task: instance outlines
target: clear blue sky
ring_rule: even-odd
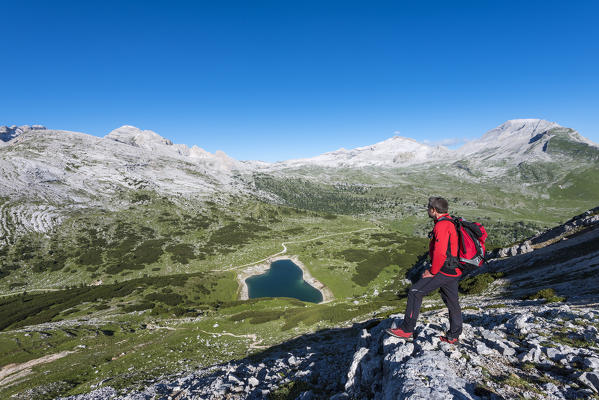
[[[177,143],[195,144],[211,152],[221,149],[236,159],[259,159],[267,161],[313,156],[328,151],[372,144],[398,134],[422,141],[474,139],[510,118],[544,118],[575,129],[595,142],[599,142],[599,1],[336,1],[172,1],[1,1],[2,33],[0,40],[0,125],[41,123],[51,128],[79,131],[101,136],[124,123],[153,130]]]

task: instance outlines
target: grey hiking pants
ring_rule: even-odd
[[[444,275],[440,272],[430,278],[422,278],[411,287],[409,292],[405,316],[401,328],[404,332],[413,332],[419,315],[423,297],[436,289],[440,289],[441,296],[449,311],[450,328],[446,335],[450,338],[458,338],[462,331],[462,314],[458,299],[458,284],[460,277],[452,277]]]

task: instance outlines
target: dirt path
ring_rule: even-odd
[[[334,233],[332,234],[322,235],[314,238],[296,241],[290,241],[281,243],[283,250],[277,253],[271,255],[263,259],[246,264],[225,269],[211,270],[213,272],[225,272],[246,267],[250,266],[267,261],[273,258],[284,254],[287,252],[287,248],[286,244],[296,243],[300,243],[312,241],[328,237],[340,235],[344,235],[362,231],[366,230],[379,229],[378,227],[373,227],[369,228],[364,228],[357,230],[345,232]]]
[[[0,386],[3,386],[15,380],[25,376],[32,372],[31,368],[40,364],[52,362],[75,352],[73,351],[64,351],[62,352],[53,354],[32,360],[19,364],[10,364],[3,366],[0,370]]]
[[[258,345],[264,340],[262,339],[258,339],[256,334],[237,335],[232,333],[226,332],[210,332],[202,330],[200,330],[200,331],[213,336],[217,336],[225,335],[240,338],[250,338],[252,341],[249,346],[249,349],[262,349],[270,347],[268,346],[262,345]]]
[[[4,294],[0,294],[0,297],[4,297],[16,295],[21,294],[25,292],[39,292],[39,291],[43,292],[52,291],[58,291],[63,290],[65,289],[55,288],[43,288],[41,289],[30,289],[25,291],[13,292]]]

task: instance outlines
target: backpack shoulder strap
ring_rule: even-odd
[[[442,217],[440,218],[435,222],[448,221],[455,223],[456,221],[454,219],[446,217]]]

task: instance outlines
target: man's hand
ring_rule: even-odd
[[[433,273],[432,275],[428,269],[423,273],[422,278],[430,278],[434,276]]]

